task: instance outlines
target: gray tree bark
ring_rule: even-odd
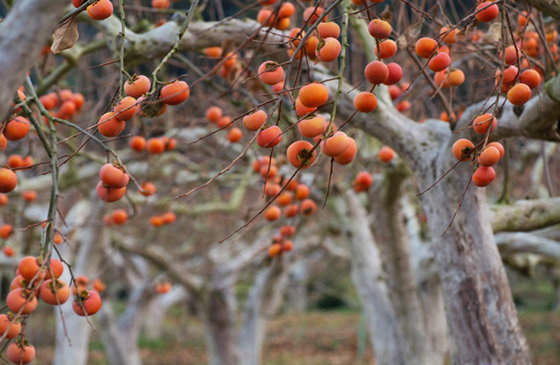
[[[404,215],[401,203],[403,192],[402,186],[407,174],[404,166],[396,164],[387,168],[381,183],[374,193],[379,198],[373,199],[372,210],[374,218],[373,233],[377,243],[380,247],[386,272],[391,299],[405,340],[405,344],[402,349],[406,355],[407,363],[422,364],[442,364],[444,359],[440,357],[431,349],[427,325],[425,321],[412,261],[410,244]]]
[[[149,339],[158,339],[162,337],[163,331],[163,323],[169,308],[178,303],[187,301],[189,297],[183,287],[179,286],[174,286],[171,291],[165,294],[157,296],[156,298],[151,301],[147,310],[149,315],[144,316],[142,325],[143,329],[142,334]]]
[[[5,19],[0,25],[0,121],[6,117],[12,106],[12,101],[18,87],[22,85],[26,72],[32,67],[39,55],[40,51],[52,34],[56,24],[65,8],[67,2],[63,0],[20,0],[15,3]]]
[[[101,259],[101,246],[107,243],[108,238],[103,227],[88,225],[87,222],[102,222],[103,202],[96,197],[91,201],[83,200],[76,204],[69,213],[67,217],[68,230],[64,232],[77,250],[73,268],[75,275],[92,275],[96,272]],[[73,344],[69,345],[58,309],[55,308],[57,330],[56,335],[56,346],[53,365],[87,365],[88,347],[92,328],[83,317],[76,316],[72,308],[72,300],[68,300],[61,308],[65,319],[68,336]],[[62,250],[65,259],[72,261],[74,251],[67,245],[63,245]],[[66,268],[61,279],[70,283],[70,273]]]
[[[290,263],[288,258],[285,257],[281,260],[275,260],[267,267],[263,267],[257,272],[254,283],[251,288],[245,306],[242,317],[242,322],[239,334],[239,348],[240,360],[239,364],[246,365],[257,365],[261,363],[261,356],[268,320],[276,314],[280,308],[285,290],[287,286]]]
[[[406,364],[405,354],[402,350],[404,339],[390,296],[385,273],[382,268],[380,253],[375,243],[365,211],[354,192],[348,191],[345,195],[346,205],[340,198],[336,203],[336,208],[346,229],[345,234],[347,235],[351,250],[352,274],[352,279],[357,290],[368,321],[370,337],[377,365],[393,365]]]

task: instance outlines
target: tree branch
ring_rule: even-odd
[[[491,221],[494,233],[505,231],[530,231],[541,228],[560,223],[560,198],[555,198],[551,199],[520,200],[511,205],[495,205],[491,207]]]
[[[22,84],[26,73],[33,65],[43,47],[52,34],[54,28],[63,11],[66,4],[65,0],[21,0],[16,2],[6,18],[0,25],[0,120],[4,119],[11,108],[12,100],[17,88]]]

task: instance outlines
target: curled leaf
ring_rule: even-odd
[[[66,22],[59,25],[55,28],[54,35],[54,41],[51,47],[51,51],[56,55],[64,50],[72,48],[77,42],[79,38],[77,23],[74,19]]]

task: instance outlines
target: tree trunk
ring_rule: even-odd
[[[420,231],[420,223],[417,216],[417,212],[406,195],[401,200],[402,208],[406,223],[410,246],[413,259],[413,263],[422,309],[426,332],[432,354],[432,359],[438,364],[445,364],[449,363],[449,345],[446,319],[440,279],[434,264],[433,254],[431,250],[431,243],[422,241]]]
[[[103,203],[96,196],[92,203],[86,200],[81,201],[74,206],[67,216],[66,222],[69,228],[66,233],[72,245],[78,249],[73,269],[75,275],[83,274],[90,276],[97,272],[102,250],[100,248],[108,238],[104,229],[96,225],[87,225],[86,222],[102,222]],[[76,315],[72,308],[72,299],[61,306],[66,323],[68,335],[72,342],[70,347],[61,319],[58,308],[55,308],[57,330],[56,335],[56,345],[53,365],[87,365],[88,348],[91,331],[91,327],[84,318]],[[61,248],[62,253],[67,261],[71,262],[73,250],[67,244]],[[70,284],[70,275],[69,270],[65,269],[61,279]]]
[[[459,364],[530,364],[530,352],[525,338],[520,327],[505,270],[493,234],[484,190],[471,185],[465,195],[461,206],[450,229],[442,236],[460,203],[463,192],[469,182],[471,174],[463,171],[462,165],[450,172],[436,187],[421,196],[431,234],[435,257],[442,285],[448,324],[452,341],[451,352],[453,362]],[[421,190],[426,188],[444,174],[453,164],[450,158],[451,145],[447,145],[434,161],[419,168],[416,174]]]
[[[345,196],[347,201],[347,208],[342,207],[342,201],[338,200],[337,205],[342,217],[346,217],[344,226],[348,228],[347,232],[351,249],[352,279],[359,295],[367,317],[371,341],[377,365],[394,365],[405,364],[405,354],[402,350],[404,342],[404,338],[398,323],[394,309],[389,296],[389,291],[385,279],[386,275],[383,271],[380,254],[370,229],[365,210],[360,204],[356,196],[352,191],[348,191]]]
[[[139,324],[140,318],[138,318],[139,313],[131,314],[126,315],[129,309],[122,315],[128,317],[124,323],[114,315],[111,302],[105,298],[102,308],[97,315],[100,328],[100,335],[105,347],[105,350],[109,364],[114,365],[141,365],[142,363],[137,342],[139,331]]]
[[[274,260],[272,264],[267,267],[263,267],[257,272],[254,284],[251,288],[245,305],[239,337],[239,342],[240,364],[245,365],[257,365],[261,363],[261,355],[268,319],[275,315],[278,311],[282,303],[283,295],[288,283],[288,276],[290,264],[285,256],[282,260]]]
[[[407,174],[403,164],[387,168],[379,190],[374,192],[378,199],[373,199],[372,211],[374,215],[373,233],[377,243],[380,247],[387,276],[389,289],[396,316],[399,322],[406,344],[402,350],[405,351],[407,363],[412,364],[443,364],[443,358],[439,357],[432,351],[424,318],[411,256],[411,249],[404,215],[401,202],[402,192],[402,184]]]
[[[307,307],[308,294],[307,289],[308,267],[308,258],[302,258],[295,262],[290,272],[287,290],[288,304],[288,310],[298,313],[302,313],[306,311]]]
[[[216,265],[212,277],[212,281],[202,301],[200,311],[206,332],[205,336],[209,361],[208,365],[237,365],[237,354],[235,350],[234,337],[234,332],[236,313],[236,300],[234,287],[236,276],[229,271],[224,269],[222,265]]]
[[[143,336],[149,339],[158,339],[162,337],[163,331],[163,325],[166,314],[170,307],[171,307],[179,302],[183,302],[189,299],[185,290],[182,286],[175,285],[171,291],[165,294],[158,296],[150,302],[147,312],[150,313],[143,318]]]

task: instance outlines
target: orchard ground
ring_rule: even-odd
[[[338,297],[329,297],[311,289],[310,294],[310,310],[304,313],[284,312],[271,321],[263,352],[263,365],[341,365],[354,364],[358,365],[375,364],[369,340],[362,336],[367,331],[359,309],[348,308]],[[560,311],[552,311],[554,292],[551,282],[544,279],[544,273],[538,273],[530,279],[514,273],[510,275],[514,297],[519,312],[519,316],[533,353],[534,365],[560,365]],[[163,335],[160,339],[151,340],[141,336],[139,344],[144,363],[148,365],[171,364],[202,365],[207,363],[207,355],[204,341],[204,331],[198,319],[188,312],[187,306],[177,305],[171,308],[165,320]],[[48,307],[44,306],[37,310],[38,318],[29,323],[32,330],[30,337],[36,345],[38,355],[34,363],[38,365],[51,364],[54,351],[55,320]],[[107,364],[106,353],[98,334],[93,334],[89,349],[89,365]],[[337,287],[350,287],[350,278],[344,277],[337,282],[328,284]],[[117,303],[115,310],[124,310],[124,303]],[[354,299],[358,299],[352,288],[347,294]],[[241,283],[239,290],[241,297],[246,291]],[[323,308],[333,305],[331,309]]]

